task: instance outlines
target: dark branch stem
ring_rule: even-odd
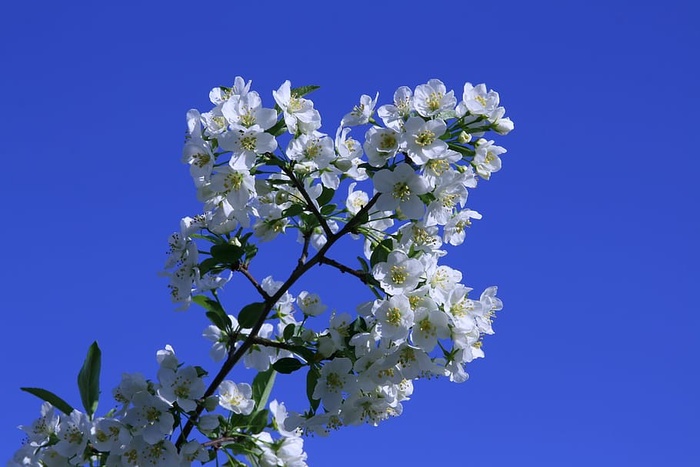
[[[262,296],[264,300],[268,301],[271,297],[262,287],[256,279],[252,275],[248,270],[247,266],[243,264],[239,264],[236,270],[241,272],[249,281],[256,289],[261,296]]]
[[[223,437],[219,438],[208,441],[202,443],[202,446],[208,447],[210,446],[217,447],[225,443],[236,442],[240,442],[240,437]]]
[[[310,241],[310,240],[312,233],[310,232],[305,232],[304,235],[304,242],[302,250],[302,252],[298,261],[298,266],[296,267],[301,267],[306,261],[308,257],[308,252]]]
[[[271,347],[287,350],[294,353],[294,346],[288,344],[283,342],[275,341],[269,339],[263,338],[256,336],[252,337],[253,344],[261,345]]]
[[[318,221],[328,239],[334,234],[333,233],[325,219],[316,206],[301,182],[297,178],[292,169],[287,167],[282,167],[283,172],[288,176],[294,185],[301,194],[309,208]]]
[[[351,232],[360,224],[361,220],[377,201],[380,195],[376,194],[338,233],[328,235],[327,241],[313,257],[303,264],[298,264],[283,285],[272,295],[265,299],[263,312],[240,347],[230,349],[228,356],[221,368],[212,381],[203,395],[203,400],[212,396],[226,377],[254,343],[261,328],[277,301],[294,285],[298,279],[316,264],[320,264],[321,260],[332,246],[342,237]],[[199,404],[183,428],[175,444],[178,451],[186,441],[201,414],[204,409],[204,404]]]
[[[367,275],[364,271],[358,270],[353,269],[335,260],[325,257],[318,261],[322,264],[326,264],[334,267],[339,270],[343,273],[348,273],[360,279],[364,284],[368,284],[369,282]]]

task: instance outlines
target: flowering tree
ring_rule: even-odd
[[[491,320],[502,305],[493,286],[485,290],[478,299],[468,296],[472,289],[462,284],[462,273],[440,262],[447,253],[442,247],[462,245],[467,227],[482,215],[466,207],[468,191],[500,169],[504,149],[485,137],[488,132],[504,135],[514,128],[495,91],[465,83],[461,102],[436,78],[414,88],[399,87],[392,102],[376,109],[377,97],[363,95],[332,137],[319,131],[322,117],[307,96],[316,86],[293,88],[288,80],[273,92],[275,108],[264,108],[259,94],[250,89],[251,83],[237,76],[232,87],[217,87],[209,93],[214,107],[205,113],[189,110],[183,160],[189,167],[204,213],[182,219],[179,232],[172,234],[165,268],[173,301],[183,310],[196,302],[212,323],[202,334],[212,342],[211,357],[221,367],[211,375],[203,367],[182,364],[170,345],[156,353],[159,369],[155,379],[127,373],[113,393],[117,405],[101,417],[96,414],[99,392],[100,350],[96,343],[91,346],[78,378],[84,412],[49,391],[36,388],[21,388],[43,399],[40,418],[22,429],[28,437],[9,465],[165,465],[189,465],[194,461],[257,466],[306,466],[302,434],[324,434],[341,427],[366,423],[374,425],[402,413],[403,403],[412,395],[414,379],[444,376],[457,383],[467,380],[464,364],[483,356],[481,336],[493,333]],[[317,291],[293,290],[312,267],[320,265],[336,270],[365,285],[375,299],[356,304],[355,313],[328,313]],[[259,245],[294,230],[300,244],[296,264],[283,280],[256,277],[252,268]],[[289,412],[282,401],[268,400],[277,375],[305,371],[308,406],[299,412]],[[230,305],[220,297],[224,285],[238,274],[253,287],[260,298],[253,303]],[[339,261],[333,250],[345,238],[361,242],[356,265]],[[226,379],[240,362],[256,375],[240,383]],[[350,136],[351,128],[366,126],[363,144]],[[331,314],[326,324],[312,324],[325,314]]]

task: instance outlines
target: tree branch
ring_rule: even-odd
[[[258,292],[266,301],[270,299],[270,295],[266,292],[258,282],[252,275],[248,270],[247,266],[241,263],[240,263],[236,269],[236,270],[241,272],[251,283],[255,287]]]
[[[325,219],[316,206],[303,185],[296,177],[292,169],[285,167],[281,167],[282,171],[288,176],[294,185],[301,194],[305,201],[309,209],[317,219],[327,238],[334,234],[333,233]]]
[[[339,270],[343,273],[348,273],[360,279],[364,284],[368,285],[369,283],[368,275],[365,271],[357,270],[353,269],[335,260],[326,257],[322,257],[319,262],[321,264],[326,264],[330,266],[334,267]]]
[[[320,262],[330,248],[342,237],[356,228],[364,217],[376,202],[381,194],[377,193],[340,231],[327,237],[327,241],[313,257],[303,264],[298,264],[283,285],[279,288],[275,294],[265,299],[265,305],[260,317],[240,347],[231,349],[226,360],[206,390],[203,399],[210,397],[218,388],[228,374],[255,342],[257,336],[269,313],[277,302],[304,273]],[[204,404],[199,404],[183,428],[175,444],[178,451],[184,443],[194,427],[204,408]]]

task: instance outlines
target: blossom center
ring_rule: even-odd
[[[294,96],[291,96],[288,105],[288,111],[291,113],[297,112],[301,110],[302,106],[300,99]]]
[[[387,312],[387,322],[392,325],[397,326],[400,324],[401,320],[401,311],[396,307],[391,307]]]
[[[395,147],[397,143],[396,139],[394,135],[385,133],[380,136],[380,140],[379,142],[378,149],[384,151],[388,151]]]
[[[431,111],[435,111],[439,109],[441,105],[442,97],[443,99],[443,94],[438,92],[432,92],[429,96],[427,100],[428,107]]]
[[[427,316],[419,322],[419,329],[422,333],[430,335],[434,335],[436,334],[436,330],[435,326],[431,323]]]
[[[320,153],[320,149],[319,145],[315,143],[310,143],[307,147],[305,151],[305,155],[307,159],[312,160],[316,158],[319,154]]]
[[[240,124],[245,127],[250,127],[256,124],[256,119],[251,110],[248,110],[248,112],[240,116]]]
[[[225,187],[229,190],[233,189],[234,190],[238,190],[241,188],[243,181],[243,174],[236,172],[228,174],[225,180]]]
[[[246,136],[242,138],[241,138],[240,142],[241,146],[244,150],[250,151],[254,151],[256,147],[256,138],[253,136]]]
[[[449,169],[449,164],[446,160],[442,159],[430,159],[426,164],[426,168],[433,172],[435,174],[439,176],[440,175]]]
[[[429,130],[423,130],[419,132],[415,139],[416,144],[423,147],[427,146],[433,143],[436,137],[435,133]]]
[[[201,153],[197,153],[192,156],[193,161],[191,162],[195,165],[200,168],[204,167],[206,165],[211,161],[211,157],[207,154]]]
[[[456,203],[457,195],[452,194],[450,195],[444,195],[442,198],[442,205],[447,208],[452,208],[454,207]]]
[[[392,266],[390,271],[392,282],[399,285],[405,282],[409,275],[405,266]]]
[[[161,413],[159,410],[153,407],[151,407],[147,409],[145,413],[145,417],[148,421],[150,423],[154,422],[159,420]]]
[[[336,391],[342,387],[343,383],[342,378],[336,373],[330,373],[326,379],[328,388],[333,390]]]
[[[394,185],[393,189],[392,194],[395,199],[398,199],[403,202],[410,200],[411,190],[407,183],[403,182],[399,182]]]

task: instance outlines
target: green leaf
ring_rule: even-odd
[[[286,123],[284,119],[280,119],[276,124],[267,130],[265,131],[275,136],[279,136],[284,133],[287,129]],[[275,108],[278,108],[277,104]],[[275,165],[274,163],[271,165]],[[281,111],[281,109],[278,110]]]
[[[283,358],[278,360],[273,364],[273,368],[278,372],[284,374],[289,374],[301,368],[304,364],[296,358]]]
[[[373,250],[372,254],[370,258],[370,263],[372,267],[379,263],[386,262],[389,254],[393,249],[393,238],[387,238],[375,246]]]
[[[50,391],[39,388],[21,387],[20,389],[25,392],[29,393],[51,404],[56,408],[68,416],[74,410],[73,407],[61,398]]]
[[[205,314],[212,323],[215,326],[219,329],[223,331],[227,330],[227,323],[230,327],[230,321],[226,322],[222,318],[219,314],[213,311],[207,311]]]
[[[218,244],[225,243],[225,240],[220,237],[212,235],[196,234],[191,234],[189,235],[193,238],[206,239],[215,244]]]
[[[357,258],[361,265],[362,270],[367,273],[370,269],[369,263],[363,258],[358,256]]]
[[[323,206],[331,201],[335,193],[335,190],[328,188],[324,186],[321,194],[317,199],[319,206]]]
[[[265,304],[262,302],[254,302],[242,308],[238,316],[238,320],[239,324],[242,328],[253,328],[259,320],[265,309]]]
[[[301,205],[297,204],[293,204],[293,205],[283,211],[282,214],[283,217],[291,217],[296,216],[300,214],[304,211],[304,207]]]
[[[307,374],[307,384],[306,391],[308,400],[313,411],[315,412],[319,406],[320,402],[320,399],[314,399],[313,394],[318,380],[320,376],[320,372],[317,366],[313,365],[309,367],[309,371]]]
[[[437,198],[431,193],[427,193],[425,194],[418,195],[418,196],[425,205],[428,205]]]
[[[320,86],[316,85],[306,85],[308,86],[303,86],[291,89],[290,93],[291,93],[292,96],[297,97],[302,97],[320,88]]]
[[[232,264],[238,262],[245,252],[241,247],[235,245],[227,244],[221,244],[212,246],[210,251],[213,258],[222,263]]]
[[[204,295],[196,295],[192,297],[192,301],[196,303],[201,306],[207,310],[212,311],[218,311],[222,312],[224,311],[220,304],[216,301]]]
[[[198,304],[207,310],[206,315],[215,326],[222,330],[229,330],[232,326],[232,322],[218,301],[212,299],[204,295],[196,295],[192,297],[192,301]]]
[[[246,261],[248,262],[253,259],[256,255],[258,251],[258,247],[254,244],[246,244],[245,247],[245,253]]]
[[[354,227],[353,229],[353,233],[357,233],[357,228],[365,224],[369,221],[369,215],[367,211],[363,210],[353,217],[350,222],[352,222]]]
[[[202,276],[219,265],[220,264],[218,259],[216,258],[207,258],[198,265],[198,266],[200,273],[201,277]]]
[[[351,328],[354,333],[359,333],[368,331],[368,328],[366,322],[363,317],[358,317],[352,324]]]
[[[448,145],[449,148],[460,153],[461,154],[465,157],[471,157],[475,155],[475,151],[469,148],[459,144],[450,142]]]
[[[242,414],[238,414],[232,413],[229,418],[229,420],[228,427],[232,429],[235,428],[243,427],[247,422],[248,416]]]
[[[310,213],[304,213],[300,215],[302,222],[306,229],[312,229],[320,225],[318,220],[315,215],[314,215]]]
[[[295,323],[291,323],[284,327],[283,336],[284,340],[288,340],[291,339],[295,331],[296,327]]]
[[[337,209],[337,205],[333,204],[329,204],[324,206],[323,206],[320,211],[322,215],[327,216],[331,214]]]
[[[267,371],[258,373],[254,379],[252,385],[252,394],[258,408],[265,407],[275,381],[276,373],[273,368],[269,368]]]
[[[298,355],[303,358],[307,362],[313,362],[316,356],[316,353],[303,345],[306,343],[303,338],[295,337],[291,339],[296,345],[289,348],[290,351]]]
[[[99,381],[101,366],[101,352],[96,341],[89,348],[87,356],[79,373],[78,378],[78,386],[82,403],[87,415],[91,418],[97,409],[99,397]]]
[[[268,422],[269,412],[266,408],[257,412],[252,418],[250,422],[250,430],[252,434],[257,434],[263,431],[266,426],[267,426]]]

